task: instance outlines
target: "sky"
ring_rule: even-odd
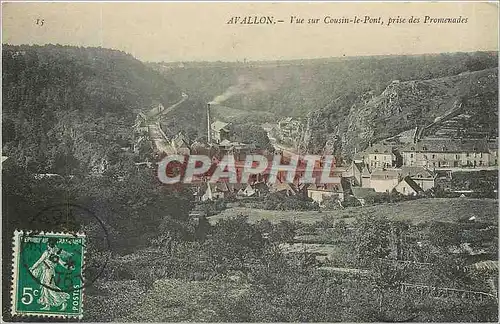
[[[226,61],[303,59],[329,57],[375,55],[441,53],[446,52],[498,51],[498,4],[472,2],[438,3],[434,2],[418,3],[269,3],[143,3],[131,2],[113,3],[109,2],[93,3],[35,3],[3,2],[2,7],[2,44],[58,44],[82,46],[100,46],[124,51],[143,61]],[[416,24],[404,23],[388,26],[377,23],[371,24],[327,24],[323,23],[325,16],[352,18],[356,16],[363,18],[367,15],[373,18],[381,17],[385,24],[390,18],[418,16],[422,21],[424,16],[449,18],[467,17],[467,23],[455,24]],[[226,24],[234,16],[273,16],[275,20],[282,19],[284,23],[254,25]],[[304,24],[290,23],[291,16],[320,19],[318,24]],[[43,19],[43,25],[37,24],[36,19]]]

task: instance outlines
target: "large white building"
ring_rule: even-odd
[[[365,151],[360,154],[357,154],[358,158],[360,155],[363,163],[367,164],[370,169],[381,168],[388,168],[394,166],[396,158],[392,151],[392,146],[388,145],[380,144],[373,144],[368,147]]]
[[[495,165],[497,159],[491,159],[491,156],[487,141],[483,139],[454,139],[428,138],[420,140],[416,143],[412,143],[405,146],[401,151],[403,158],[403,165],[408,166],[420,166],[429,168],[468,167],[477,167]]]

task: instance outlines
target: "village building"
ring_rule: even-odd
[[[206,182],[201,185],[199,190],[202,194],[200,199],[201,201],[216,200],[226,198],[235,197],[241,189],[243,185],[236,183],[221,182],[213,183]]]
[[[251,154],[256,151],[256,146],[252,143],[248,144],[246,143],[232,142],[227,139],[223,139],[218,145],[219,149],[223,155],[229,155],[229,154],[234,156],[235,160],[240,161],[245,160],[247,154]]]
[[[326,169],[330,168],[330,171],[329,176],[332,177],[338,177],[340,182],[340,178],[344,177],[349,168],[348,166],[337,166],[331,167],[331,164],[321,161],[319,165],[320,165],[321,168],[326,168]]]
[[[401,169],[401,173],[403,177],[409,176],[411,179],[425,191],[429,190],[435,187],[435,185],[437,174],[426,168],[417,166],[413,167],[403,166]]]
[[[428,138],[405,146],[402,150],[403,162],[403,166],[421,166],[429,168],[446,168],[477,167],[488,166],[491,164],[490,157],[490,152],[488,148],[487,141],[483,139],[459,139],[437,138]]]
[[[190,149],[189,142],[187,138],[184,134],[180,133],[177,134],[177,135],[173,137],[171,141],[171,145],[174,151],[178,154],[189,155],[191,150]]]
[[[363,182],[363,171],[367,170],[366,166],[361,162],[352,162],[350,165],[343,174],[342,177],[350,181],[350,186],[352,187],[354,186],[361,187]]]
[[[361,173],[361,187],[366,188],[371,188],[371,184],[370,181],[371,177],[371,173],[368,167],[364,166]]]
[[[231,124],[229,123],[224,122],[220,121],[216,121],[211,124],[211,129],[210,129],[212,141],[216,143],[220,143],[225,140],[229,140],[231,132],[230,127]]]
[[[238,192],[238,196],[251,197],[261,197],[269,193],[269,188],[265,183],[261,182],[253,184],[246,184],[248,185],[242,187]]]
[[[357,152],[353,154],[352,161],[355,163],[360,163],[364,164],[364,152]]]
[[[379,143],[369,146],[365,151],[356,154],[356,158],[355,162],[367,164],[371,169],[380,168],[386,168],[394,166],[395,164],[396,157],[393,153],[392,146]]]
[[[401,178],[401,169],[377,169],[372,172],[370,178],[370,188],[373,188],[377,192],[384,192],[388,193],[392,191],[396,185],[400,182]]]
[[[242,188],[238,191],[238,196],[251,197],[257,196],[257,191],[249,184]]]
[[[367,163],[372,169],[377,168],[386,168],[394,166],[395,156],[392,152],[392,147],[387,145],[380,144],[376,144],[369,147],[366,151],[368,155],[368,159]]]
[[[317,203],[322,207],[324,200],[330,197],[334,197],[341,201],[345,200],[344,199],[344,191],[341,184],[333,183],[329,184],[310,184],[307,188],[307,196]]]
[[[294,196],[298,194],[299,192],[298,188],[293,184],[284,182],[283,183],[277,182],[273,184],[272,184],[270,188],[270,193],[283,193],[288,196]]]
[[[138,112],[133,128],[134,132],[138,134],[145,134],[149,131],[147,123],[147,117],[144,113],[140,112]]]
[[[354,187],[371,188],[378,192],[390,192],[401,182],[403,178],[408,176],[412,180],[425,191],[426,191],[435,187],[436,175],[437,174],[427,168],[414,166],[412,167],[404,166],[400,168],[378,168],[370,172],[369,166],[362,163],[357,163],[353,162],[342,175],[342,180],[347,183],[344,187],[344,191]]]
[[[204,186],[206,188],[205,192],[201,197],[201,201],[215,200],[225,198],[227,197],[229,193],[229,189],[225,183],[216,183],[214,184],[210,183],[206,183],[206,187]]]
[[[422,194],[423,194],[424,190],[409,176],[406,176],[398,183],[394,189],[398,192],[403,195],[410,196],[416,196]]]

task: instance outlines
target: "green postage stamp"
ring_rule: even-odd
[[[84,282],[83,273],[85,245],[85,235],[81,233],[66,233],[14,231],[12,294],[12,316],[38,316],[42,317],[83,318],[83,286]]]

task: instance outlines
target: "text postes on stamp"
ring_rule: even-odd
[[[83,304],[82,306],[84,280],[83,275],[85,244],[86,236],[82,233],[78,233],[15,231],[14,236],[13,261],[12,304],[12,316],[47,316],[69,318],[73,317],[82,318],[83,314]]]

